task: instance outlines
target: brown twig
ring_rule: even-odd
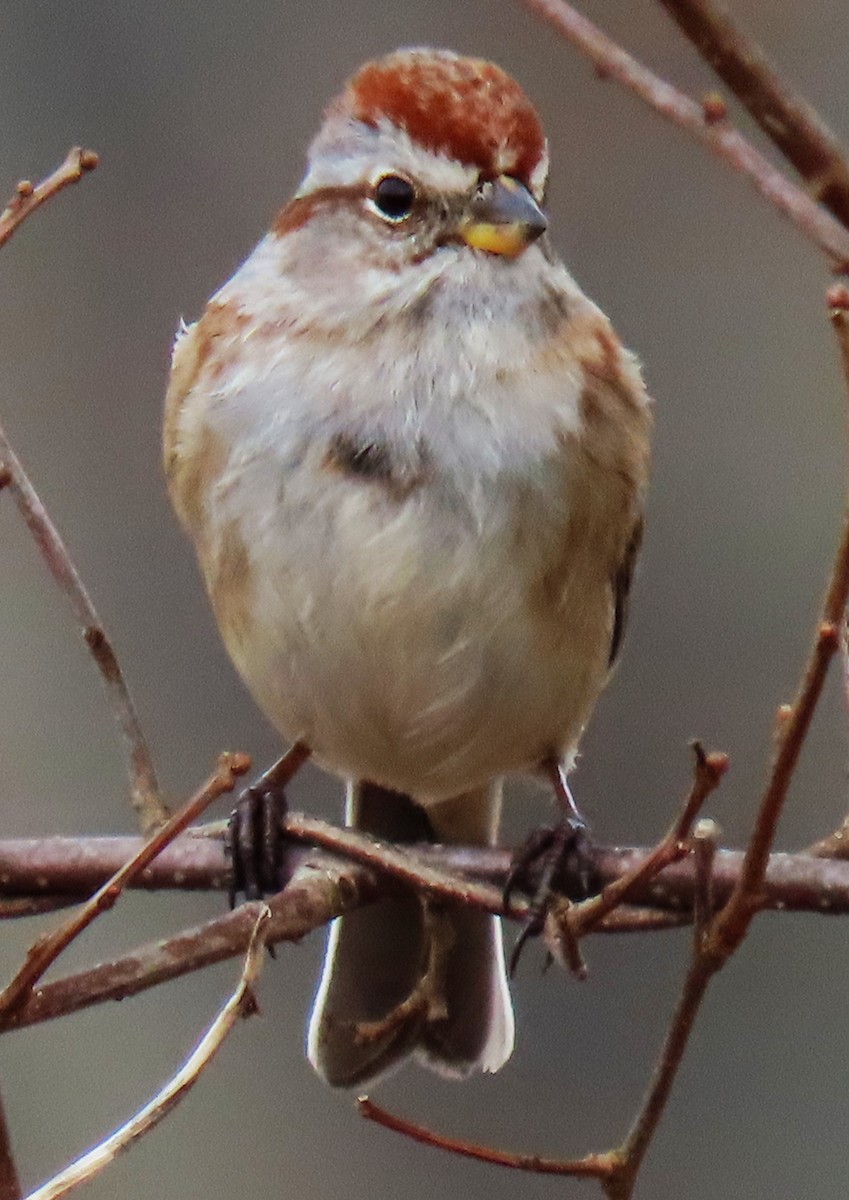
[[[693,747],[695,761],[692,787],[680,814],[661,841],[645,859],[631,870],[603,888],[598,895],[570,908],[568,919],[575,936],[579,938],[598,925],[601,920],[633,896],[641,886],[657,876],[669,865],[686,855],[690,848],[688,843],[693,825],[706,799],[719,785],[729,765],[727,755],[715,752],[706,754],[700,742],[694,742]]]
[[[849,516],[847,512],[816,636],[795,701],[780,721],[776,752],[738,878],[728,900],[710,921],[705,921],[705,899],[695,905],[698,920],[692,958],[670,1026],[642,1106],[628,1136],[616,1154],[617,1168],[603,1184],[610,1200],[629,1200],[642,1162],[664,1112],[709,982],[741,945],[756,914],[765,906],[764,880],[777,825],[808,729],[819,699],[829,664],[838,647],[839,629],[849,596]],[[708,886],[703,873],[714,857],[697,859],[700,875],[700,893]]]
[[[535,1173],[584,1177],[604,1177],[610,1172],[609,1154],[591,1154],[579,1159],[557,1160],[503,1150],[440,1134],[389,1112],[364,1095],[357,1099],[358,1110],[364,1118],[421,1143],[445,1151],[494,1165]]]
[[[0,995],[0,1021],[18,1008],[36,983],[72,941],[100,915],[115,904],[129,881],[143,871],[169,843],[198,818],[215,799],[233,790],[237,778],[250,770],[250,760],[246,755],[225,753],[221,756],[216,771],[187,803],[136,852],[90,899],[81,909],[55,931],[40,938],[31,948],[22,967]]]
[[[726,9],[712,0],[659,0],[662,5],[704,58],[731,89],[766,135],[806,181],[811,195],[833,213],[843,225],[849,227],[849,164],[843,147],[818,113],[779,76],[766,54],[736,23]]]
[[[115,717],[127,749],[132,801],[143,834],[147,834],[167,819],[168,813],[161,796],[150,752],[112,644],[59,534],[1,426],[0,429],[0,487],[10,490],[43,558],[55,580],[68,599],[105,684]],[[96,152],[75,147],[70,150],[64,162],[36,187],[27,181],[19,182],[14,196],[0,217],[0,248],[38,207],[99,165]]]
[[[737,130],[730,125],[714,104],[702,105],[649,70],[564,0],[524,0],[525,4],[555,27],[559,33],[591,61],[601,79],[613,79],[625,86],[652,108],[694,137],[739,173],[743,174],[774,207],[792,222],[829,257],[835,271],[849,271],[849,232],[801,188],[776,168]]]
[[[0,248],[5,244],[21,224],[41,205],[66,187],[75,183],[98,166],[99,158],[95,151],[74,147],[69,150],[64,162],[36,186],[27,180],[20,181],[13,196],[0,216]]]
[[[190,1091],[204,1069],[208,1066],[239,1018],[251,1015],[257,1010],[253,990],[265,960],[263,932],[270,916],[265,905],[252,905],[255,917],[243,967],[238,986],[195,1049],[180,1069],[156,1095],[128,1121],[106,1139],[29,1195],[26,1200],[59,1200],[80,1185],[89,1181],[162,1121]]]
[[[830,318],[838,342],[846,390],[849,396],[849,290],[843,284],[836,284],[827,292],[827,302]],[[823,857],[849,858],[849,812],[840,827],[825,838],[821,839],[809,848],[809,853]],[[839,637],[843,676],[843,686],[847,709],[849,715],[849,627],[845,610],[839,626]],[[849,407],[847,413],[847,425],[849,425]]]
[[[742,940],[754,915],[763,905],[763,881],[778,822],[792,777],[817,704],[821,694],[828,667],[839,646],[840,631],[849,597],[849,506],[846,516],[814,643],[802,681],[788,717],[783,722],[775,758],[744,859],[743,869],[729,901],[714,922],[710,937],[714,954],[725,956],[732,953]],[[841,340],[841,350],[847,354],[843,364],[849,367],[849,339]]]
[[[51,574],[70,602],[73,613],[81,627],[83,636],[103,679],[115,718],[127,749],[132,801],[143,834],[147,834],[167,820],[168,813],[161,796],[150,752],[113,647],[65,545],[0,425],[0,480],[10,491]]]

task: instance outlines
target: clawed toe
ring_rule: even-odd
[[[280,890],[283,884],[283,854],[284,826],[287,806],[284,788],[276,786],[253,785],[243,791],[229,818],[226,851],[231,862],[230,906],[234,908],[237,898],[242,894],[248,902]]]
[[[569,816],[555,827],[542,827],[534,831],[527,840],[515,853],[504,891],[504,903],[507,910],[513,890],[524,881],[531,898],[526,921],[512,952],[509,965],[510,975],[514,974],[523,950],[529,939],[540,934],[544,929],[547,915],[554,902],[566,897],[571,900],[584,899],[596,891],[596,872],[593,846],[583,820]]]

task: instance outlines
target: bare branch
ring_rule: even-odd
[[[389,1112],[375,1103],[367,1096],[360,1096],[357,1101],[358,1110],[364,1118],[421,1143],[445,1151],[494,1165],[535,1173],[583,1177],[606,1177],[611,1169],[611,1156],[607,1154],[591,1154],[579,1159],[557,1160],[503,1150],[440,1134]]]
[[[96,152],[78,147],[72,147],[62,164],[39,184],[34,186],[29,180],[23,180],[18,183],[15,193],[0,216],[0,248],[4,245],[24,221],[41,205],[66,187],[75,183],[98,166],[99,158]]]
[[[711,96],[704,106],[655,75],[564,0],[523,0],[526,5],[549,22],[572,44],[591,61],[601,79],[614,79],[626,87],[652,108],[694,137],[736,171],[746,176],[758,191],[827,255],[835,271],[849,271],[849,232],[802,189],[771,164],[743,135],[725,120],[724,105]]]
[[[667,866],[689,853],[688,841],[694,823],[706,799],[718,786],[728,767],[728,757],[720,753],[706,754],[699,742],[693,744],[695,759],[694,779],[691,789],[680,815],[654,850],[637,866],[602,889],[598,895],[571,907],[566,915],[574,936],[580,937],[598,925],[601,920],[634,895],[641,886],[657,876]]]
[[[72,610],[104,682],[114,715],[126,746],[133,807],[137,814],[141,830],[145,834],[164,823],[168,814],[161,796],[150,752],[113,647],[65,545],[0,425],[0,486],[5,485],[11,493],[51,574],[70,602]]]
[[[167,819],[168,814],[161,795],[150,752],[112,644],[59,534],[1,426],[0,429],[0,487],[9,489],[51,574],[68,599],[103,680],[127,750],[132,799],[142,833],[147,834]],[[19,182],[15,195],[0,218],[0,248],[27,217],[46,201],[96,167],[99,161],[96,152],[74,147],[61,165],[37,187],[26,181]]]
[[[265,941],[262,935],[270,916],[265,905],[252,905],[255,917],[244,964],[238,986],[194,1051],[175,1075],[138,1113],[106,1139],[29,1195],[28,1200],[58,1200],[82,1184],[90,1181],[122,1153],[162,1121],[193,1087],[203,1070],[208,1066],[239,1018],[251,1015],[256,1009],[253,990],[264,962]]]
[[[101,914],[113,906],[129,882],[149,865],[163,849],[194,821],[218,797],[233,790],[237,778],[250,770],[250,760],[246,755],[225,753],[221,755],[216,771],[189,801],[114,874],[80,910],[55,931],[39,939],[29,951],[23,966],[0,995],[0,1021],[18,1008],[36,983],[73,940]]]
[[[849,165],[844,148],[820,115],[779,76],[766,54],[734,21],[727,9],[711,0],[659,0],[662,5],[704,58],[731,89],[766,135],[807,182],[809,193],[834,214],[844,226],[849,226]]]

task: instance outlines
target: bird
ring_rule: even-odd
[[[347,822],[375,837],[397,842],[429,840],[487,846],[496,842],[504,776],[571,770],[582,732],[618,655],[641,534],[650,455],[652,408],[637,361],[561,261],[551,244],[545,205],[550,153],[539,115],[523,88],[497,64],[445,50],[417,46],[362,64],[327,108],[299,187],[250,255],[176,339],[165,406],[164,461],[171,501],[191,540],[226,649],[252,695],[282,738],[308,746],[318,764],[347,782]],[[413,1058],[451,1079],[500,1069],[513,1051],[515,1030],[498,916],[425,901],[410,891],[334,921],[307,1037],[308,1058],[323,1080],[338,1087],[362,1086]]]

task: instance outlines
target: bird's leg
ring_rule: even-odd
[[[542,760],[539,770],[551,784],[561,813],[558,825],[538,828],[515,853],[504,891],[504,904],[507,909],[512,892],[532,868],[536,878],[527,919],[511,956],[510,973],[514,972],[523,948],[529,938],[537,935],[543,930],[547,913],[557,895],[565,893],[570,899],[584,899],[594,891],[595,866],[586,822],[572,795],[562,762],[554,756]]]
[[[279,891],[283,884],[283,857],[284,827],[287,803],[285,789],[309,757],[311,750],[303,743],[297,742],[273,766],[242,792],[230,816],[225,848],[231,862],[230,907],[234,906],[239,895],[244,895],[246,900],[257,900],[267,894]]]

